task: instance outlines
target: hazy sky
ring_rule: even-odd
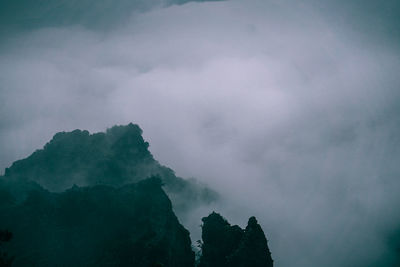
[[[252,214],[256,216],[266,233],[276,267],[305,266],[394,266],[399,263],[400,233],[400,91],[400,38],[399,5],[394,1],[340,1],[238,0],[211,2],[197,2],[175,1],[181,5],[171,5],[172,1],[113,1],[61,1],[57,7],[42,4],[33,8],[29,1],[21,0],[12,6],[8,0],[0,3],[0,9],[18,12],[17,16],[3,16],[0,37],[0,164],[2,170],[17,159],[24,157],[41,147],[58,131],[80,128],[100,132],[113,125],[131,122],[139,124],[155,158],[184,177],[194,177],[220,192],[223,197],[217,208],[229,221],[243,225]],[[193,211],[193,219],[185,224],[191,228],[196,227],[209,210],[205,209]]]

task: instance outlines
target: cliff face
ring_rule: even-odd
[[[243,231],[238,225],[232,226],[220,215],[216,213],[212,213],[207,217],[203,218],[202,235],[203,242],[202,249],[202,255],[200,259],[199,267],[221,267],[225,266],[250,267],[273,267],[273,262],[264,233],[254,216],[250,218],[247,227]]]
[[[155,177],[115,189],[109,186],[77,187],[72,188],[62,193],[51,193],[45,190],[31,192],[26,200],[18,204],[3,205],[0,211],[2,218],[0,225],[0,229],[9,229],[14,235],[13,241],[9,243],[8,253],[15,256],[14,266],[146,266],[171,266],[181,267],[194,266],[194,254],[191,248],[189,233],[178,221],[172,210],[171,203],[161,187],[161,180]]]

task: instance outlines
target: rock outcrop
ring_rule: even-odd
[[[207,217],[203,217],[202,236],[203,241],[202,248],[202,254],[199,265],[201,267],[222,267],[226,266],[235,267],[273,267],[273,261],[267,244],[267,240],[261,227],[254,216],[250,218],[247,226],[244,230],[236,225],[232,226],[219,214],[214,212]]]

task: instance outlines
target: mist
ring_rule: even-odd
[[[276,266],[394,266],[399,263],[400,189],[400,79],[398,75],[400,68],[398,41],[400,24],[395,15],[383,15],[385,10],[398,10],[398,3],[388,4],[372,9],[373,4],[341,3],[331,4],[311,1],[239,1],[191,2],[179,5],[157,5],[129,13],[123,21],[110,27],[94,27],[86,22],[47,23],[2,34],[0,42],[0,165],[2,172],[14,161],[27,156],[50,140],[54,133],[78,128],[96,132],[118,124],[137,123],[143,130],[155,158],[183,177],[193,177],[220,193],[222,199],[212,207],[197,208],[183,223],[192,232],[192,242],[200,238],[200,218],[215,209],[233,223],[244,226],[249,216],[255,215],[265,231]]]

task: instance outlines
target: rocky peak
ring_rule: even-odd
[[[254,216],[249,219],[247,227],[243,230],[237,225],[231,226],[222,216],[214,212],[207,217],[203,218],[202,235],[203,242],[202,249],[202,254],[199,265],[201,267],[233,266],[242,267],[272,267],[273,263],[265,235]]]

